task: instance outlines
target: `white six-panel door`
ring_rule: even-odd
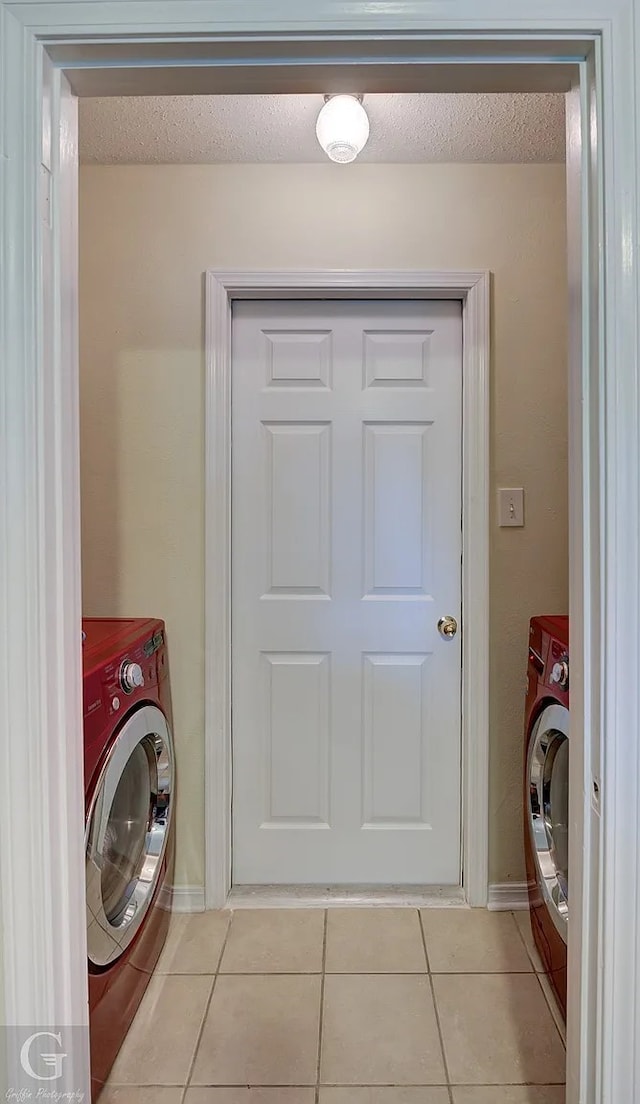
[[[443,614],[461,618],[461,304],[456,301],[253,301],[234,305],[232,337],[232,474],[233,884],[388,884],[457,885],[460,881],[460,740],[461,628],[452,640],[441,637],[437,624]]]

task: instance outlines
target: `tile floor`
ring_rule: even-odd
[[[564,1104],[564,1054],[561,1023],[531,938],[527,913],[495,913],[464,909],[339,908],[327,910],[243,910],[174,917],[160,962],[99,1104]]]

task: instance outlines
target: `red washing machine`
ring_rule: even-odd
[[[166,938],[169,914],[162,890],[172,882],[174,853],[173,797],[175,776],[169,672],[164,622],[152,619],[83,619],[83,680],[86,878],[92,1097],[98,1096],[136,1012]]]
[[[563,1012],[566,1017],[568,900],[569,687],[569,626],[568,617],[534,617],[530,624],[527,691],[525,721],[525,737],[524,836],[531,923],[534,939]]]

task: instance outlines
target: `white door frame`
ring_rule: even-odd
[[[583,170],[578,204],[570,208],[572,415],[571,469],[575,480],[574,550],[581,551],[571,598],[572,649],[585,680],[571,703],[585,751],[570,799],[572,869],[589,871],[575,905],[569,992],[568,1104],[626,1104],[637,1097],[640,1011],[640,836],[637,811],[640,806],[640,457],[640,255],[636,247],[640,217],[640,0],[420,0],[314,0],[313,5],[281,0],[81,0],[0,0],[0,345],[1,351],[0,542],[0,770],[5,792],[5,829],[0,835],[5,1023],[86,1024],[86,953],[83,919],[80,648],[76,295],[77,273],[68,230],[74,223],[75,127],[72,102],[66,106],[60,69],[82,71],[85,93],[93,72],[110,95],[133,68],[159,92],[196,63],[210,91],[220,91],[221,74],[243,77],[242,91],[263,89],[271,67],[282,75],[293,60],[307,79],[313,65],[368,64],[402,78],[403,63],[430,80],[490,64],[508,89],[515,74],[574,62],[580,73],[579,156]],[[88,1092],[86,1048],[78,1047],[65,1063],[71,1084]],[[46,52],[56,64],[49,100],[43,97]],[[592,802],[595,758],[600,762],[599,801]]]
[[[205,493],[205,907],[224,907],[231,889],[232,861],[231,820],[232,778],[231,677],[231,463],[232,303],[242,299],[456,299],[462,301],[463,321],[462,466],[462,756],[462,886],[469,905],[486,906],[488,892],[489,680],[489,367],[490,363],[489,274],[485,272],[326,270],[300,271],[208,271],[206,276]]]

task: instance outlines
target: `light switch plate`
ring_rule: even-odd
[[[500,527],[524,527],[524,492],[523,488],[500,488],[498,491],[498,523]]]

